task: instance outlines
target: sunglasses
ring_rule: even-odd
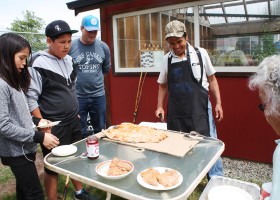
[[[263,112],[264,112],[265,108],[265,104],[259,104],[258,107],[259,110]]]

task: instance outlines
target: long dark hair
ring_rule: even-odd
[[[14,33],[6,33],[0,36],[0,77],[4,80],[12,87],[19,91],[22,90],[26,93],[30,84],[30,81],[31,77],[27,68],[28,66],[28,61],[31,61],[31,56],[32,54],[30,45],[26,39],[19,35]],[[30,49],[29,50],[29,54],[30,58],[26,60],[26,64],[20,73],[19,73],[15,63],[15,54],[26,48]]]

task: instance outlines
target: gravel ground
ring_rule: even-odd
[[[272,164],[254,162],[250,161],[234,159],[226,157],[222,157],[224,176],[227,177],[231,178],[245,181],[250,182],[258,183],[260,184],[266,182],[270,182],[272,178]]]

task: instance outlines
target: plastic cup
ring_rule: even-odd
[[[272,182],[268,182],[263,184],[262,183],[261,194],[261,200],[270,199],[265,197],[269,197],[272,189]]]

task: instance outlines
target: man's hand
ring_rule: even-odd
[[[156,117],[159,118],[160,118],[161,121],[164,121],[164,113],[165,115],[164,110],[162,107],[158,107],[156,111],[155,112]]]
[[[215,109],[215,118],[219,123],[223,118],[223,110],[221,104],[216,104]]]

